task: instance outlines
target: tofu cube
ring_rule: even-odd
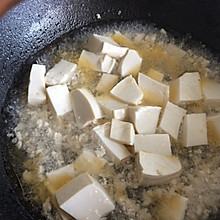
[[[169,86],[159,82],[151,78],[144,74],[140,73],[138,75],[138,84],[140,88],[144,95],[144,99],[148,105],[153,105],[164,106],[169,99]]]
[[[163,220],[171,220],[169,219],[176,220],[183,220],[187,206],[188,202],[188,199],[185,197],[181,196],[177,194],[172,195],[166,194],[165,194],[161,196],[159,204],[156,207],[158,215],[158,219]]]
[[[110,92],[113,96],[124,102],[129,104],[138,105],[141,101],[143,97],[143,94],[137,84],[134,78],[130,75],[131,76],[128,76],[115,85],[111,91]]]
[[[53,108],[54,109],[57,116],[62,116],[66,114],[67,113],[72,111],[72,105],[69,91],[67,85],[54,85],[56,86],[51,86],[46,89],[48,96]]]
[[[152,68],[148,71],[147,76],[159,82],[163,82],[162,81],[164,77],[164,75],[158,71]]]
[[[60,208],[76,219],[84,219],[99,220],[103,216],[114,210],[115,207],[111,199],[107,194],[101,185],[92,177],[87,173],[83,173],[77,177],[72,180],[61,188],[56,192],[56,196],[57,202]]]
[[[100,96],[102,97],[98,97],[97,100],[100,105],[101,108],[104,114],[110,119],[114,118],[120,120],[125,120],[127,117],[127,110],[128,104],[121,102],[109,96]]]
[[[67,84],[71,79],[74,75],[75,72],[76,74],[77,67],[78,66],[74,63],[69,62],[65,60],[61,60],[59,63],[55,64],[55,66],[49,70],[46,74],[46,84],[49,85]]]
[[[182,122],[183,118],[186,113],[186,110],[168,101],[163,112],[159,127],[160,128],[164,131],[169,134],[175,139],[177,140],[179,133],[180,126]]]
[[[147,186],[152,185],[157,185],[162,184],[170,179],[175,177],[178,176],[181,170],[181,166],[180,162],[178,158],[174,156],[166,156],[158,154],[143,152],[144,151],[139,151],[137,155],[137,164],[138,176],[139,184]]]
[[[120,143],[129,145],[133,145],[135,133],[134,128],[132,123],[121,121],[116,119],[112,119],[110,134],[110,138],[119,142]]]
[[[108,74],[103,73],[99,82],[96,88],[96,92],[97,91],[101,93],[109,93],[112,88],[117,84],[118,80],[118,76],[114,75]]]
[[[145,135],[135,135],[134,142],[134,148],[135,152],[143,151],[145,152],[158,154],[166,156],[170,156],[172,155],[171,148],[170,139],[168,134],[149,134]]]
[[[45,77],[46,69],[45,65],[33,64],[31,70],[29,79],[28,94],[28,104],[33,105],[38,105],[45,104],[46,102],[46,98],[45,81]]]
[[[181,141],[183,146],[187,147],[201,145],[207,145],[208,143],[207,135],[207,131],[206,114],[204,113],[200,113],[196,114],[188,114],[184,117],[182,126]]]
[[[170,87],[170,99],[173,103],[181,105],[182,104],[186,104],[200,101],[202,98],[202,94],[200,80],[200,76],[198,72],[189,72],[185,73],[177,79],[171,82]]]
[[[109,73],[111,73],[115,66],[116,62],[116,60],[115,59],[110,57],[107,55],[103,55],[97,54],[84,50],[83,50],[80,56],[78,65],[83,68],[85,68],[100,72]]]
[[[123,160],[131,155],[130,153],[124,145],[119,143],[118,142],[111,139],[110,138],[110,130],[111,126],[110,123],[105,123],[104,125],[96,126],[93,130],[95,133],[100,139],[104,145],[104,147],[108,155],[112,161],[116,164],[118,164]]]
[[[73,109],[76,121],[79,127],[83,128],[84,127],[91,123],[95,120],[102,118],[102,112],[98,103],[95,98],[88,90],[83,88],[78,88],[80,89],[76,89],[71,92],[72,103],[73,105]]]
[[[107,54],[107,55],[116,59],[123,57],[126,53],[128,49],[129,48],[121,47],[113,40],[110,37],[98,35],[97,34],[93,34],[89,37],[88,46],[90,51],[94,53],[103,54]]]
[[[136,130],[138,134],[151,134],[155,133],[161,109],[161,107],[151,106],[130,106],[129,109],[129,121],[133,123]]]
[[[126,54],[121,60],[119,63],[118,70],[119,73],[121,77],[125,77],[126,76],[131,75],[135,77],[136,77],[138,73],[140,70],[142,62],[142,58],[139,55],[137,51],[129,49]]]
[[[220,115],[219,113],[211,116],[209,116],[207,118],[208,135],[209,142],[210,142],[215,145],[220,146]]]

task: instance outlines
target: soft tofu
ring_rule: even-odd
[[[178,104],[186,104],[200,101],[202,98],[201,86],[200,81],[200,76],[198,72],[188,72],[186,73],[185,73],[177,79],[171,82],[170,85],[170,99],[173,103]]]
[[[130,156],[130,153],[124,145],[119,143],[118,142],[111,139],[110,138],[110,130],[111,126],[110,123],[106,123],[106,124],[98,126],[96,126],[93,130],[100,139],[104,145],[104,147],[107,153],[110,158],[115,164],[119,164],[121,161]]]
[[[77,67],[78,66],[74,63],[69,62],[65,60],[61,60],[59,63],[55,64],[55,66],[49,70],[46,74],[46,84],[49,85],[67,84],[71,79],[74,75],[75,72],[76,74]]]
[[[207,104],[220,104],[220,84],[210,80],[203,80],[202,83],[202,87],[204,99]]]
[[[207,145],[208,143],[207,135],[207,131],[206,114],[204,113],[200,113],[196,114],[188,114],[184,117],[182,126],[181,141],[183,146],[187,147],[201,145]]]
[[[56,170],[52,171],[48,173],[46,173],[47,179],[45,183],[45,184],[47,187],[47,189],[52,193],[50,194],[55,194],[56,191],[71,180],[75,175],[76,173],[73,164],[69,164]]]
[[[147,76],[159,82],[163,82],[162,81],[164,77],[164,74],[163,74],[156,70],[152,68],[148,71]]]
[[[98,84],[96,88],[97,91],[101,93],[109,93],[112,88],[117,84],[118,80],[118,76],[114,75],[108,74],[103,73]]]
[[[167,156],[171,156],[172,152],[171,153],[171,148],[170,139],[168,134],[148,134],[146,135],[135,135],[134,142],[134,148],[135,152],[143,151],[145,152],[159,154]]]
[[[143,98],[147,104],[151,105],[155,105],[164,106],[169,99],[169,86],[159,82],[155,80],[144,74],[140,73],[138,75],[138,84],[144,95],[144,98]]]
[[[84,127],[91,123],[95,120],[102,118],[102,112],[98,103],[95,98],[88,90],[83,88],[79,88],[72,91],[71,93],[73,108],[74,113],[76,121],[79,127]]]
[[[129,49],[124,57],[123,57],[119,63],[118,70],[119,73],[121,77],[124,77],[130,75],[134,75],[132,76],[136,77],[138,73],[139,72],[141,67],[142,59],[139,55],[137,51]]]
[[[100,105],[101,108],[104,114],[110,119],[114,118],[120,120],[125,120],[127,117],[128,108],[128,104],[122,102],[115,99],[110,96],[100,96],[102,97],[98,97],[97,100]]]
[[[92,177],[87,173],[83,173],[69,182],[56,192],[56,196],[57,202],[61,209],[62,209],[70,215],[76,219],[83,220],[83,219],[94,220],[99,220],[101,217],[114,210],[115,206],[111,199],[107,194],[101,185]]]
[[[159,117],[161,109],[161,107],[151,106],[133,106],[129,107],[129,121],[133,123],[136,130],[138,134],[151,134],[155,133]]]
[[[163,112],[159,127],[164,131],[169,134],[175,139],[177,140],[179,133],[180,126],[182,122],[183,118],[186,113],[186,110],[168,101]]]
[[[158,219],[163,220],[183,220],[187,206],[188,202],[188,199],[185,197],[181,196],[177,194],[171,195],[167,194],[163,194],[165,195],[161,196],[160,201],[156,207],[156,208],[158,215]]]
[[[46,89],[48,96],[53,108],[54,109],[57,116],[62,116],[67,113],[71,111],[72,111],[72,105],[69,91],[67,85],[54,85],[56,86],[51,86]]]
[[[211,143],[215,145],[220,146],[220,115],[219,113],[211,116],[209,116],[207,118],[208,134],[208,138]]]
[[[129,48],[121,47],[113,40],[110,37],[94,34],[89,37],[88,46],[90,51],[94,53],[103,54],[107,54],[107,55],[116,59],[123,57],[126,53],[128,49]]]
[[[31,69],[29,81],[28,94],[28,104],[34,105],[38,105],[45,104],[46,102],[46,98],[45,81],[45,77],[46,69],[45,65],[33,64]]]
[[[136,105],[140,104],[141,101],[143,97],[143,94],[137,84],[134,78],[130,75],[131,76],[128,76],[115,85],[111,91],[110,92],[113,96],[126,103]]]
[[[97,54],[84,50],[83,50],[80,56],[78,65],[81,67],[93,70],[95,71],[107,73],[111,73],[115,66],[116,62],[116,60],[115,59],[110,57],[107,55],[103,55]]]
[[[187,52],[180,48],[175,45],[171,44],[167,44],[166,47],[166,52],[171,56],[173,56],[178,59],[182,59],[187,53]]]
[[[134,128],[132,123],[121,121],[116,119],[112,119],[110,134],[110,138],[119,142],[120,143],[129,145],[133,145],[135,133]]]
[[[158,154],[143,152],[144,151],[139,151],[137,155],[137,159],[138,179],[140,184],[143,185],[157,185],[162,184],[168,180],[175,177],[179,174],[181,170],[181,166],[180,162],[178,158],[174,156],[166,156]]]

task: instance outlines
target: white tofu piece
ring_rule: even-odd
[[[110,96],[102,96],[97,98],[96,98],[104,114],[110,119],[114,118],[120,120],[125,120],[127,117],[128,108],[127,110],[128,104],[121,102],[115,99]]]
[[[67,113],[72,111],[72,105],[69,91],[67,85],[54,85],[56,86],[51,86],[46,89],[48,96],[53,108],[54,109],[57,116],[62,116],[66,114]]]
[[[56,196],[57,202],[61,209],[62,209],[76,219],[99,220],[101,217],[114,210],[115,206],[111,199],[107,194],[101,185],[92,177],[87,173],[83,173],[71,181],[56,192]]]
[[[103,93],[109,93],[112,88],[117,84],[118,80],[118,76],[114,75],[108,74],[103,73],[99,82],[96,88],[97,91]]]
[[[175,139],[177,140],[179,133],[180,126],[183,118],[187,111],[184,109],[168,101],[165,107],[160,123],[159,127],[164,131],[169,134]]]
[[[69,164],[65,166],[55,170],[48,173],[46,173],[47,179],[45,183],[45,184],[47,188],[50,192],[51,194],[55,194],[56,191],[71,180],[75,175],[76,173],[73,164]]]
[[[131,76],[128,76],[122,80],[117,84],[116,84],[110,92],[113,96],[126,103],[136,105],[140,104],[141,101],[143,97],[143,94],[137,84],[134,78],[130,75]]]
[[[46,102],[46,98],[45,81],[45,77],[46,69],[45,65],[33,64],[31,69],[29,81],[28,92],[28,104],[34,105],[38,105],[45,104]]]
[[[164,74],[163,74],[156,70],[152,68],[148,71],[147,76],[159,82],[162,82],[164,77]]]
[[[94,53],[103,54],[107,54],[107,55],[116,59],[123,57],[126,53],[128,49],[129,48],[121,47],[113,40],[110,37],[94,34],[89,37],[88,46],[89,46],[89,50],[93,52]]]
[[[104,125],[96,126],[93,130],[103,143],[104,145],[104,147],[108,155],[115,164],[118,164],[123,160],[131,155],[130,153],[124,145],[117,142],[111,139],[110,138],[110,127],[111,127],[110,123],[105,123]]]
[[[208,136],[209,142],[210,142],[215,145],[220,146],[220,113],[210,116],[207,117]]]
[[[207,104],[220,104],[220,84],[214,81],[208,80],[203,80],[202,83],[202,87],[204,99]]]
[[[177,194],[171,195],[167,194],[163,194],[165,195],[161,196],[160,201],[156,207],[156,208],[158,215],[158,219],[163,220],[183,220],[187,206],[188,202],[188,199],[185,197],[181,196]]]
[[[59,63],[55,64],[53,68],[50,69],[46,74],[46,84],[49,85],[67,84],[70,81],[77,69],[77,65],[74,63],[72,63],[62,59]]]
[[[183,146],[187,147],[201,145],[206,145],[208,144],[207,131],[206,114],[204,113],[199,113],[197,114],[188,114],[184,117],[182,126],[181,141]]]
[[[121,77],[124,77],[129,75],[133,75],[135,78],[140,70],[142,62],[142,58],[139,55],[137,51],[129,49],[126,54],[121,60],[119,63],[118,70],[119,73]]]
[[[129,121],[133,123],[136,130],[138,134],[151,134],[155,133],[161,109],[161,107],[151,106],[130,106],[129,109]]]
[[[116,119],[112,119],[110,134],[110,138],[119,142],[120,143],[129,145],[133,145],[135,133],[134,128],[132,123],[121,121]]]
[[[175,58],[182,59],[187,53],[187,52],[180,48],[175,45],[171,44],[167,44],[166,46],[166,50],[168,54],[175,57]]]
[[[145,135],[135,135],[134,142],[134,148],[135,152],[143,151],[145,152],[158,154],[166,156],[170,156],[172,155],[171,148],[170,139],[168,134],[149,134]]]
[[[178,176],[181,170],[181,166],[180,162],[178,158],[174,156],[166,156],[158,154],[149,153],[141,151],[139,151],[137,155],[137,162],[138,176],[139,184],[148,186],[151,185],[157,185],[162,184],[168,180],[177,176]]]
[[[138,84],[144,95],[144,97],[143,99],[148,103],[146,104],[153,105],[164,106],[169,99],[169,86],[159,82],[151,78],[144,74],[140,73],[138,75]]]
[[[186,104],[200,101],[202,98],[202,93],[200,81],[200,76],[198,72],[188,72],[186,73],[185,73],[177,79],[175,80],[170,83],[170,99],[173,103],[178,104]]]
[[[83,88],[79,88],[72,91],[71,93],[73,108],[74,113],[77,124],[78,122],[79,127],[83,128],[84,127],[91,123],[95,120],[102,118],[102,112],[98,103],[95,98],[88,90]]]
[[[81,67],[89,69],[100,72],[109,73],[111,73],[115,66],[116,62],[116,60],[115,59],[110,57],[107,55],[100,55],[84,50],[83,50],[80,56],[78,64]]]

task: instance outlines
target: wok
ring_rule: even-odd
[[[98,25],[104,22],[135,20],[143,22],[148,22],[156,25],[157,27],[166,29],[176,37],[186,37],[188,43],[202,42],[219,60],[220,48],[219,38],[220,36],[220,5],[217,1],[193,0],[177,1],[169,0],[165,1],[159,0],[104,0],[100,1],[96,0],[28,0],[22,2],[7,13],[0,21],[0,110],[2,110],[8,92],[13,84],[14,79],[18,77],[27,60],[46,46],[68,32],[88,25],[94,23]],[[6,171],[5,162],[5,158],[7,154],[5,140],[5,135],[3,131],[3,118],[0,113],[0,131],[1,135],[0,144],[0,219],[6,220],[21,219],[38,219],[43,217],[36,216],[31,212],[11,184],[11,174]],[[220,216],[215,216],[216,219],[220,219]],[[96,15],[100,14],[101,18]]]

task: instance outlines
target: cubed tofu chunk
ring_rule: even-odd
[[[186,54],[187,52],[180,48],[175,45],[171,44],[167,44],[166,47],[166,52],[171,56],[173,56],[178,59],[182,59]]]
[[[155,133],[159,117],[161,109],[161,107],[151,106],[133,106],[129,107],[129,121],[133,123],[136,130],[138,134],[151,134]]]
[[[92,177],[87,173],[83,173],[77,177],[72,180],[61,188],[56,192],[56,196],[57,202],[61,209],[62,209],[70,215],[77,219],[82,219],[99,220],[101,217],[114,210],[115,207],[111,199],[107,194],[100,184]]]
[[[134,75],[132,76],[136,77],[138,73],[139,72],[141,67],[142,59],[136,51],[134,50],[129,49],[126,54],[121,60],[119,64],[118,71],[121,77],[124,77],[130,75]]]
[[[180,162],[178,158],[174,156],[166,156],[158,154],[143,152],[144,151],[139,151],[137,155],[137,162],[138,176],[139,184],[148,186],[149,185],[157,185],[162,184],[168,180],[175,177],[179,174],[181,170],[181,166]]]
[[[121,121],[116,119],[112,119],[110,134],[110,138],[119,142],[120,143],[129,145],[133,145],[135,133],[134,128],[132,123]]]
[[[177,140],[179,133],[180,126],[183,118],[186,113],[186,110],[168,101],[165,107],[159,127],[163,130],[169,134],[175,139]]]
[[[110,37],[94,34],[89,37],[88,45],[89,49],[91,52],[101,54],[106,54],[116,59],[123,57],[126,53],[128,49],[129,48],[121,47],[113,40]]]
[[[76,121],[79,127],[84,127],[91,123],[95,120],[102,118],[102,112],[98,103],[95,98],[87,89],[81,88],[80,89],[76,89],[71,92],[72,101],[74,114],[75,116]]]
[[[62,116],[67,113],[71,111],[72,111],[72,105],[69,91],[67,85],[54,85],[56,86],[51,86],[46,89],[48,96],[53,108],[55,111],[57,116]]]
[[[215,145],[220,146],[220,114],[215,114],[217,115],[208,116],[207,119],[208,132],[208,136],[209,142]]]
[[[151,78],[144,74],[140,73],[138,75],[138,84],[140,88],[144,95],[144,98],[143,98],[146,102],[147,104],[151,105],[155,105],[164,106],[169,99],[169,86],[159,82]]]
[[[55,64],[55,66],[49,70],[46,74],[46,84],[49,85],[67,84],[71,79],[74,75],[75,72],[76,74],[77,67],[78,66],[74,63],[69,62],[65,60],[61,60],[59,63]]]
[[[113,96],[124,102],[129,104],[138,105],[141,101],[143,97],[143,94],[137,84],[134,78],[130,75],[131,76],[128,76],[122,80],[117,84],[116,84],[110,92]]]
[[[46,173],[47,179],[45,183],[45,184],[47,188],[50,192],[51,194],[55,194],[56,191],[71,180],[76,174],[73,164],[70,164],[53,171]]]
[[[158,71],[152,68],[148,71],[147,76],[159,82],[163,82],[162,81],[164,77],[164,75]]]
[[[127,117],[128,108],[128,104],[122,102],[115,99],[110,96],[102,96],[97,98],[96,98],[104,114],[110,119],[114,118],[120,120],[125,120]]]
[[[119,143],[118,142],[111,139],[110,138],[110,130],[111,126],[110,123],[106,123],[106,124],[98,126],[96,126],[93,130],[100,139],[104,145],[104,147],[107,153],[110,158],[115,164],[119,164],[122,160],[130,156],[130,153],[124,145]]]
[[[34,105],[38,105],[45,104],[46,102],[46,98],[45,81],[45,77],[46,69],[45,65],[33,64],[31,70],[29,79],[28,96],[28,104]]]
[[[114,75],[108,74],[103,73],[99,82],[96,88],[97,91],[101,93],[109,93],[112,88],[117,84],[118,80],[118,76]]]
[[[196,114],[188,114],[184,117],[182,126],[181,141],[183,146],[187,147],[201,145],[207,145],[208,143],[207,135],[207,131],[206,114],[204,113],[200,113]]]
[[[116,60],[115,59],[110,57],[107,55],[94,54],[94,53],[84,50],[83,50],[80,56],[78,66],[79,64],[79,67],[90,69],[95,71],[107,73],[111,73],[115,66],[116,62]]]
[[[170,139],[168,134],[149,134],[145,135],[135,135],[134,142],[134,148],[135,152],[143,151],[145,152],[159,154],[167,156],[171,156],[172,155],[171,148]]]
[[[187,206],[188,200],[186,197],[181,196],[177,194],[171,195],[167,194],[163,194],[165,195],[161,196],[159,204],[156,207],[156,208],[158,215],[158,219],[163,220],[183,220]]]
[[[186,73],[185,73],[177,79],[171,82],[170,85],[170,99],[173,103],[178,104],[186,104],[200,101],[202,98],[201,86],[200,81],[200,76],[198,72],[188,72]]]
[[[202,83],[202,87],[204,99],[207,104],[220,104],[220,84],[210,80],[203,80]]]

